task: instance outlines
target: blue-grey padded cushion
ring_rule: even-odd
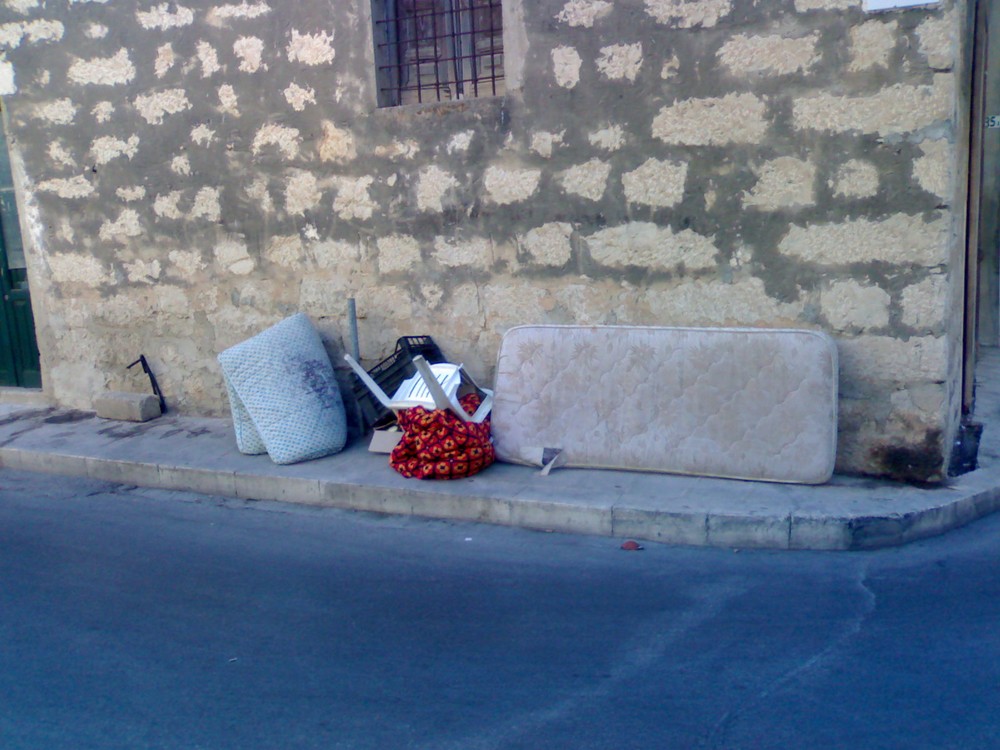
[[[266,451],[275,463],[286,464],[312,459],[338,452],[345,446],[347,433],[345,411],[333,368],[320,338],[306,315],[298,313],[253,337],[218,354],[229,397],[238,447],[242,453],[257,454]]]

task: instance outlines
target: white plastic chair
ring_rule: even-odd
[[[348,354],[344,354],[345,359],[365,385],[385,408],[395,411],[416,406],[449,410],[464,422],[481,423],[491,411],[493,402],[493,391],[479,387],[464,370],[462,366],[448,363],[430,364],[420,355],[415,355],[412,361],[418,372],[403,382],[390,399],[372,377]],[[483,402],[471,417],[460,405],[459,396],[463,389],[467,392],[475,391],[483,394]]]

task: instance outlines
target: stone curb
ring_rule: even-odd
[[[949,489],[947,502],[908,511],[858,515],[813,513],[771,514],[765,510],[742,513],[705,510],[676,511],[633,507],[624,498],[591,505],[515,494],[507,498],[487,487],[444,491],[441,484],[420,483],[402,488],[348,481],[187,466],[25,449],[9,446],[0,448],[0,464],[10,468],[89,478],[153,488],[187,491],[253,500],[267,500],[337,508],[346,510],[488,523],[564,533],[602,535],[689,546],[799,550],[865,550],[898,545],[949,531],[1000,509],[1000,471],[973,472]]]

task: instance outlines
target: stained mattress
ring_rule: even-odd
[[[835,342],[823,332],[785,329],[541,326],[514,327],[505,334],[499,350],[492,423],[497,458],[503,461],[527,464],[620,469],[812,484],[827,482],[833,471],[836,453],[838,360]]]

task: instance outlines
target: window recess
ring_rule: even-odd
[[[379,106],[383,107],[494,96],[504,93],[502,14],[501,0],[373,0],[373,13]]]

